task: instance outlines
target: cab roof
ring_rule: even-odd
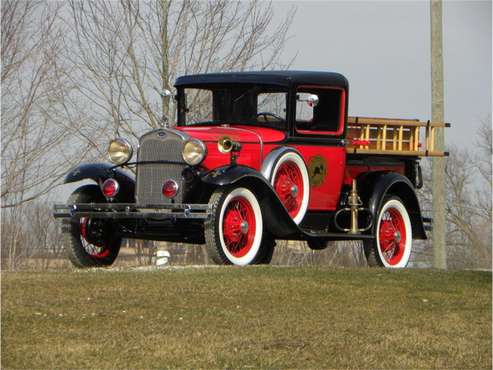
[[[323,85],[348,89],[348,80],[341,74],[333,72],[309,71],[294,71],[289,70],[285,71],[262,71],[240,72],[209,73],[205,74],[187,75],[177,78],[175,87],[218,84],[234,84],[238,83],[271,85],[275,85],[289,87],[293,85],[307,84],[314,85]]]

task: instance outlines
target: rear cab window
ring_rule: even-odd
[[[341,136],[344,130],[345,106],[345,90],[340,88],[313,86],[299,86],[296,92],[296,111],[295,130],[297,134],[308,135],[322,135]]]

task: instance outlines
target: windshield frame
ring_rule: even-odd
[[[257,126],[270,128],[287,131],[289,127],[290,115],[290,100],[291,90],[287,86],[267,84],[237,83],[233,83],[210,84],[199,84],[183,85],[177,86],[177,93],[176,97],[177,107],[177,126],[182,127],[218,126],[223,125],[234,125]],[[212,90],[232,88],[237,88],[243,85],[245,86],[245,94],[253,90],[257,90],[257,96],[262,93],[286,93],[285,110],[285,119],[281,121],[272,121],[268,122],[245,120],[218,120],[198,122],[191,124],[187,123],[186,118],[185,89],[199,89]]]

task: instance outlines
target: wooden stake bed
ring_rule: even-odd
[[[411,156],[432,156],[437,157],[449,155],[447,152],[434,150],[435,135],[436,129],[443,129],[451,125],[447,123],[423,122],[418,120],[377,118],[365,117],[348,117],[347,130],[346,136],[347,140],[346,148],[347,153],[356,154],[369,154]],[[420,137],[425,137],[422,143]]]

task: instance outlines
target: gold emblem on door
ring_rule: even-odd
[[[309,174],[310,184],[313,188],[321,185],[324,181],[326,176],[327,168],[326,160],[320,156],[313,156],[309,161],[308,170]]]

